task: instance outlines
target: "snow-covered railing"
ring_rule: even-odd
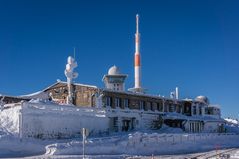
[[[133,143],[136,144],[137,142],[148,143],[156,143],[154,144],[161,143],[171,143],[173,144],[187,142],[195,142],[205,140],[205,141],[211,139],[209,140],[224,139],[229,139],[236,136],[239,136],[238,134],[230,133],[205,133],[189,134],[181,133],[175,134],[161,133],[163,134],[158,133],[154,133],[150,134],[146,133],[137,133],[136,131],[136,133],[128,135],[129,141],[129,143]],[[89,139],[90,141],[102,143],[108,141],[112,141],[110,142],[117,141],[123,138],[127,138],[127,136],[123,137],[124,136],[111,136],[109,137],[102,137]]]
[[[146,142],[149,142],[147,141],[151,140],[151,142],[157,142],[161,143],[166,142],[171,142],[172,144],[176,143],[180,143],[188,141],[195,142],[203,140],[214,139],[219,139],[223,138],[226,139],[230,139],[231,137],[238,136],[239,138],[239,135],[238,134],[230,133],[207,133],[189,134],[166,134],[162,133],[164,134],[150,135],[146,136],[142,136],[141,139]]]
[[[211,134],[207,133],[203,134],[187,134],[183,133],[179,134],[170,134],[150,133],[134,132],[136,133],[108,137],[96,138],[88,138],[85,146],[86,154],[96,155],[100,155],[102,154],[106,155],[119,154],[142,155],[163,154],[174,154],[185,152],[189,153],[217,149],[221,148],[236,147],[238,146],[239,135],[231,134]],[[77,140],[72,142],[54,145],[50,145],[46,148],[47,154],[67,154],[67,152],[74,152],[74,154],[82,154],[81,150],[82,142]]]

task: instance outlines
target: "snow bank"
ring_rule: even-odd
[[[42,141],[40,143],[39,140],[30,139],[26,140],[22,140],[18,138],[11,135],[0,135],[0,158],[3,157],[21,157],[33,155],[39,155],[45,153],[45,147],[47,144]]]
[[[238,119],[226,118],[225,117],[225,121],[227,121],[227,123],[232,125],[239,126],[239,120]]]
[[[204,151],[222,148],[237,147],[239,146],[239,136],[234,134],[170,134],[148,133],[143,133],[138,132],[122,136],[109,137],[105,138],[92,138],[87,141],[85,150],[86,154],[95,155],[120,155],[124,154],[131,155],[151,155],[175,154],[190,153],[195,152]],[[47,150],[46,155],[78,155],[82,154],[82,141],[70,141],[72,142],[54,144],[47,146],[46,149]]]
[[[235,133],[239,134],[239,123],[238,119],[225,118],[226,124],[225,129],[226,127],[227,132],[231,133]]]

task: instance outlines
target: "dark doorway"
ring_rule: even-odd
[[[122,123],[122,131],[129,131],[130,127],[130,120],[123,120]]]

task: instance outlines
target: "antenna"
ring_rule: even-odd
[[[138,35],[139,31],[139,14],[137,14],[136,17],[136,32]]]
[[[74,55],[74,60],[75,58],[75,46],[73,49]]]

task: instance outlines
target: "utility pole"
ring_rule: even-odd
[[[82,151],[83,159],[87,159],[85,157],[85,148],[86,138],[89,134],[89,133],[88,129],[84,128],[83,127],[81,131],[83,139],[82,138],[82,143],[83,147],[82,145],[83,150]]]
[[[85,132],[85,128],[83,128],[83,135],[82,133],[83,137],[83,141],[82,139],[83,145],[83,159],[85,159],[85,139],[86,137]]]

